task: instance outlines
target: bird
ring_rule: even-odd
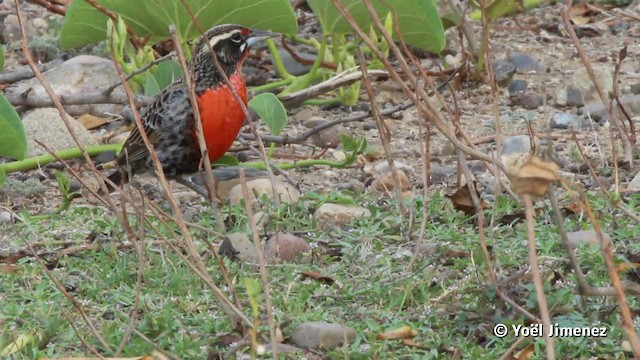
[[[242,67],[251,46],[275,35],[267,31],[254,29],[235,24],[226,24],[213,27],[204,33],[195,46],[188,70],[193,76],[193,83],[209,159],[212,163],[222,157],[234,142],[244,122],[245,114],[243,107],[247,105],[247,90],[242,71]],[[184,176],[198,172],[202,156],[198,141],[194,113],[185,79],[178,79],[158,94],[141,115],[141,122],[146,133],[157,154],[166,177],[184,184]],[[125,142],[115,161],[117,168],[107,178],[117,186],[121,186],[130,180],[132,175],[155,170],[149,151],[144,142],[139,128],[134,128]],[[116,188],[107,182],[108,192],[113,192]],[[211,53],[210,48],[215,52],[219,67]],[[219,70],[221,69],[228,80],[228,84]],[[233,86],[236,96],[229,85]]]

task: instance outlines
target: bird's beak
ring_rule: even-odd
[[[246,42],[249,47],[250,47],[262,41],[279,36],[279,34],[268,31],[257,29],[250,29],[251,32]]]

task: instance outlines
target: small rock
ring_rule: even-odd
[[[531,149],[531,143],[529,135],[519,135],[515,136],[506,137],[502,145],[502,154],[505,156],[516,154],[528,153]]]
[[[10,212],[4,211],[0,211],[0,225],[12,223],[14,219],[13,214]]]
[[[330,203],[324,203],[315,211],[315,219],[318,228],[326,230],[329,230],[337,226],[341,226],[359,218],[371,216],[371,212],[367,209],[353,205],[349,205]]]
[[[526,73],[532,71],[540,71],[540,65],[537,59],[536,59],[531,55],[526,53],[520,52],[513,52],[507,55],[506,60],[514,64],[518,73]]]
[[[601,184],[603,188],[608,190],[611,186],[611,181],[609,178],[602,176],[597,176],[595,181],[592,181],[592,188],[595,189],[599,189]]]
[[[225,238],[220,246],[220,253],[233,259],[238,258],[243,261],[256,262],[258,261],[258,254],[253,242],[249,239],[247,235],[243,233],[231,233]]]
[[[326,123],[327,121],[326,119],[321,117],[316,116],[312,116],[302,121],[303,125],[307,127],[308,128],[313,128],[319,125]]]
[[[340,134],[350,134],[350,131],[342,125],[335,125],[328,128],[319,131],[312,135],[312,139],[315,145],[322,148],[337,148],[341,143]]]
[[[454,175],[456,171],[454,166],[444,166],[440,164],[435,162],[431,162],[429,167],[430,175],[430,184],[441,184],[447,179]]]
[[[111,60],[89,55],[80,55],[64,62],[60,65],[43,73],[56,94],[63,97],[68,96],[72,97],[88,93],[99,93],[113,84],[120,82],[120,78]],[[98,116],[102,116],[106,113],[121,113],[123,106],[116,104],[90,104],[88,105],[73,105],[65,106],[65,110],[72,115],[82,115],[88,113]],[[48,99],[48,95],[38,80],[34,78],[17,83],[14,87],[8,88],[7,92],[15,95],[26,93],[28,98]],[[113,96],[124,96],[124,91],[120,85],[114,91]]]
[[[402,86],[395,81],[393,80],[385,80],[387,81],[383,81],[376,85],[379,90],[391,92],[401,92],[402,90]]]
[[[515,79],[509,84],[508,89],[509,94],[512,96],[523,93],[527,90],[528,85],[527,81],[520,79]]]
[[[307,241],[297,236],[287,233],[281,233],[272,236],[267,242],[264,249],[264,256],[266,261],[273,262],[277,259],[287,262],[293,262],[300,259],[304,254],[308,254],[311,250],[311,247]]]
[[[585,107],[579,109],[578,113],[585,115],[589,114],[594,120],[601,122],[608,117],[607,112],[603,104],[599,101],[587,104]],[[640,115],[640,95],[624,95],[620,98],[620,102],[628,113],[630,117],[634,117]],[[620,118],[623,119],[624,117],[617,107],[614,108]]]
[[[593,244],[597,244],[599,243],[598,239],[597,234],[594,230],[579,230],[581,231],[568,232],[567,237],[570,247],[574,248],[578,247],[582,243]],[[611,241],[610,235],[603,233],[603,237],[605,241]]]
[[[377,174],[385,174],[390,172],[391,171],[389,163],[386,159],[382,161],[375,164],[374,169]],[[403,162],[395,160],[394,163],[396,170],[400,170],[409,173],[413,172],[413,168],[407,164]]]
[[[551,128],[560,129],[567,129],[570,123],[576,121],[580,116],[570,113],[557,113],[552,116],[550,123]]]
[[[379,192],[387,195],[391,195],[395,190],[395,183],[393,174],[390,172],[385,174],[380,178],[374,180],[371,185],[375,190]],[[410,189],[411,185],[409,180],[406,174],[401,170],[397,170],[396,174],[397,174],[399,185],[402,191],[406,191]]]
[[[496,80],[499,85],[504,87],[509,85],[516,71],[516,67],[512,62],[494,59],[493,64],[494,71]]]
[[[258,229],[259,230],[263,230],[268,222],[269,220],[269,215],[265,212],[259,211],[254,214],[254,220]]]
[[[352,179],[348,181],[349,182],[339,184],[338,186],[338,190],[347,190],[352,191],[357,194],[361,194],[364,193],[365,189],[365,185],[361,181],[354,179]]]
[[[252,201],[264,194],[266,194],[270,199],[274,197],[271,181],[265,177],[251,180],[246,183],[250,200]],[[276,191],[280,201],[284,203],[292,203],[298,201],[300,195],[298,190],[287,184],[279,181],[277,181],[275,185]],[[236,184],[229,192],[228,198],[231,205],[235,205],[240,203],[240,201],[244,199],[241,184]]]
[[[38,108],[25,115],[23,119],[23,123],[27,139],[28,153],[30,157],[48,153],[34,140],[37,140],[41,142],[53,151],[56,151],[78,147],[68,130],[57,109],[53,108]],[[96,145],[97,141],[93,137],[84,127],[73,118],[69,118],[71,124],[82,145]]]
[[[635,191],[640,190],[640,172],[638,172],[627,185],[626,190],[627,191]]]
[[[522,107],[528,110],[533,110],[537,109],[544,104],[544,99],[542,95],[538,94],[524,94],[521,98],[520,100]]]
[[[295,328],[292,335],[292,339],[295,345],[307,349],[332,349],[341,345],[345,339],[350,342],[354,340],[356,336],[356,332],[351,328],[336,324],[325,322],[307,322],[299,325]]]
[[[303,108],[298,112],[291,117],[291,119],[295,122],[303,122],[308,120],[312,118],[313,116],[313,112],[311,109],[307,108]]]
[[[568,128],[578,130],[587,128],[591,128],[591,122],[587,119],[581,116],[576,115],[571,113],[557,113],[552,116],[550,123],[551,128],[564,129]]]
[[[297,76],[305,74],[311,69],[311,65],[303,64],[293,58],[291,54],[287,51],[283,49],[279,49],[278,51],[285,69],[292,75]],[[316,59],[317,55],[306,52],[305,51],[297,50],[296,53],[299,57],[312,63]]]

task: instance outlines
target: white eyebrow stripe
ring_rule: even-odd
[[[228,32],[224,33],[214,36],[210,39],[209,40],[209,44],[210,44],[212,48],[219,42],[223,40],[227,39],[234,35],[241,32],[239,31],[241,30],[235,30]]]

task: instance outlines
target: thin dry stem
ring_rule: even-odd
[[[182,241],[185,251],[189,254],[190,260],[186,263],[191,266],[191,261],[195,262],[195,266],[200,270],[198,274],[212,290],[216,300],[232,323],[237,328],[242,322],[251,326],[251,321],[227,299],[225,295],[222,291],[214,282],[208,273],[206,266],[195,248],[186,224],[183,219],[182,214],[172,193],[167,179],[157,154],[149,140],[144,128],[140,115],[135,105],[132,92],[126,81],[126,77],[112,51],[112,58],[117,71],[123,83],[123,87],[129,98],[134,117],[144,143],[148,150],[156,172],[156,176],[160,183],[166,196],[169,205],[175,217],[182,234]]]
[[[536,291],[537,300],[544,330],[550,331],[551,327],[551,320],[549,312],[541,274],[537,256],[537,248],[535,234],[535,227],[533,217],[533,205],[530,196],[524,193],[523,198],[525,212],[527,233],[528,235],[528,246],[529,262],[531,266],[531,272]],[[544,337],[546,345],[546,358],[549,360],[555,359],[554,341],[552,336],[546,333]]]
[[[358,47],[356,47],[358,60],[362,75],[363,84],[368,96],[372,114],[376,122],[378,132],[384,151],[387,162],[392,176],[398,209],[400,215],[404,217],[405,211],[404,202],[402,196],[402,189],[400,183],[398,171],[394,161],[390,143],[391,136],[391,132],[388,126],[383,119],[376,101],[376,97],[371,80],[366,74],[367,72],[365,59]]]
[[[240,169],[240,180],[241,188],[245,205],[248,223],[250,227],[257,255],[260,273],[263,286],[263,290],[265,299],[265,305],[267,313],[267,318],[273,355],[274,360],[278,360],[277,350],[276,327],[270,293],[270,286],[266,266],[266,262],[264,258],[264,250],[259,235],[253,211],[253,207],[246,181],[244,169]],[[276,244],[279,244],[278,234],[276,234]]]
[[[623,153],[624,161],[630,164],[632,163],[632,153],[629,135],[623,130],[623,126],[616,111],[613,111],[611,102],[608,99],[597,76],[596,76],[590,61],[587,56],[573,28],[568,13],[568,5],[561,12],[564,27],[572,41],[592,82],[596,89],[601,101],[610,117],[612,125],[616,129],[623,147]],[[615,148],[613,146],[611,151],[615,152]]]

